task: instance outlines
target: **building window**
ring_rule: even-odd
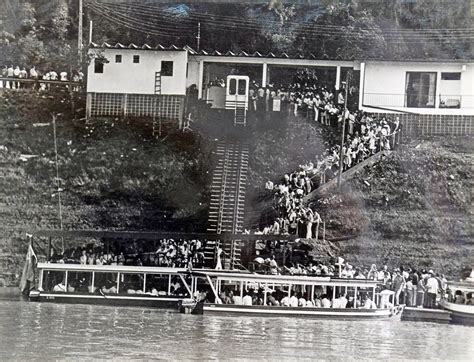
[[[246,95],[246,93],[247,83],[245,79],[240,79],[238,82],[238,95]]]
[[[95,59],[94,62],[94,73],[103,73],[104,71],[104,65],[103,61],[99,60],[100,59]]]
[[[139,63],[140,61],[140,56],[138,55],[133,55],[133,63]]]
[[[461,103],[462,99],[461,92],[461,72],[445,72],[441,74],[441,79],[439,87],[439,108],[461,108]]]
[[[405,101],[406,107],[413,108],[435,108],[436,80],[436,72],[406,72]]]
[[[461,73],[459,72],[445,72],[441,73],[441,80],[448,80],[459,81],[461,78]]]
[[[164,76],[173,76],[173,61],[162,61],[161,64],[161,75]]]
[[[122,63],[122,55],[117,54],[116,56],[115,54],[115,63]]]

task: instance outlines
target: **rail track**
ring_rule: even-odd
[[[217,164],[213,173],[211,188],[211,197],[208,222],[208,232],[220,234],[226,232],[235,234],[243,232],[244,219],[245,196],[247,181],[249,154],[249,145],[241,142],[219,142],[216,148]],[[240,262],[241,253],[240,240],[232,240],[220,245],[225,254],[224,262],[225,261],[226,268],[234,269]],[[215,257],[215,241],[208,241],[205,252],[205,257],[208,265],[213,265]]]

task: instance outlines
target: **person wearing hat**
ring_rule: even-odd
[[[435,275],[433,270],[429,270],[428,275],[429,273],[429,276],[426,282],[426,293],[427,297],[426,306],[428,308],[435,308],[436,306],[436,299],[439,289],[439,283],[435,276]]]

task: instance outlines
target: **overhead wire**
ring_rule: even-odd
[[[259,19],[257,20],[247,19],[217,14],[201,13],[193,10],[193,11],[185,17],[189,18],[202,19],[202,21],[209,20],[209,17],[218,17],[223,20],[213,19],[210,21],[219,22],[236,22],[240,25],[243,25],[247,23],[253,25],[259,25],[263,22],[272,23],[275,25],[281,25],[281,22],[274,20]],[[444,31],[464,33],[470,33],[474,32],[474,27],[467,28],[423,28],[419,29],[415,28],[395,29],[381,29],[384,33],[388,34],[392,33],[396,35],[405,33],[410,34],[414,32],[418,33],[429,32],[435,33],[440,31]],[[145,5],[135,4],[131,5],[127,4],[113,4],[105,2],[99,3],[111,7],[120,8],[124,9],[125,8],[129,9],[133,6],[135,12],[137,8],[143,11],[148,10],[148,15],[156,15],[157,8],[149,5]],[[324,30],[331,28],[340,30],[344,29],[348,29],[348,27],[343,25],[317,24],[310,24],[292,21],[295,23],[309,27],[309,30],[320,27]],[[370,28],[366,28],[365,29],[370,30]]]
[[[451,38],[456,35],[450,34],[441,34],[426,35],[414,34],[410,35],[410,39],[402,38],[399,36],[394,37],[393,35],[389,35],[392,44],[394,40],[403,40],[403,43],[427,40],[439,40],[443,37],[447,37]],[[355,28],[353,34],[337,34],[347,38],[359,38],[362,36],[368,37],[374,35],[368,31],[371,29],[365,28]],[[147,23],[140,19],[129,17],[130,21],[140,22],[140,24],[150,26],[157,30],[163,31],[168,29],[171,30],[177,30],[174,28],[164,28],[162,24],[158,27],[153,24]],[[309,35],[330,36],[334,36],[335,33],[326,31],[325,32],[312,30],[312,31],[305,32]],[[212,26],[223,26],[227,28],[232,27],[241,27],[241,24],[217,24],[212,21],[209,21]],[[474,33],[465,33],[467,34],[457,35],[457,39],[465,38],[470,39],[474,37]],[[158,18],[157,15],[152,13],[136,12],[137,14],[146,15],[154,18]],[[113,12],[115,15],[124,16],[115,10],[104,7],[107,11]],[[385,39],[388,35],[380,31],[381,34]],[[194,31],[191,25],[186,27]],[[182,24],[179,26],[187,26]],[[260,26],[257,30],[261,30]],[[246,27],[247,31],[250,28]]]
[[[132,25],[134,30],[141,31],[145,33],[152,33],[159,36],[178,37],[182,37],[183,29],[188,29],[194,33],[196,29],[189,25],[180,24],[181,30],[175,26],[170,27],[147,22],[129,15],[125,15],[118,11],[98,3],[97,1],[89,1],[87,4],[95,10],[101,10],[101,14],[109,16],[113,14],[123,22],[129,22],[132,24],[127,24],[130,29]],[[409,43],[432,40],[437,41],[441,41],[443,37],[449,37],[451,40],[454,35],[450,34],[416,35],[411,35],[409,39],[397,37],[393,37],[386,39],[386,33],[379,33],[391,44],[402,43]],[[374,35],[366,28],[361,29],[352,29],[356,31],[352,34],[342,33],[336,35],[348,39],[357,39],[363,37],[371,37]],[[306,32],[307,36],[335,36],[334,32],[315,30]],[[156,13],[156,11],[152,12],[135,11],[135,13],[148,16],[155,19],[162,19]],[[227,24],[216,23],[212,20],[208,21],[212,26],[237,27],[241,27],[241,24]],[[474,33],[460,36],[458,33],[457,39],[470,39],[474,37]],[[261,30],[261,26],[258,26],[258,30]],[[176,34],[180,35],[173,35],[169,32]],[[248,30],[247,26],[244,30]]]

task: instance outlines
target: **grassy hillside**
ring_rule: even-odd
[[[91,228],[104,229],[202,231],[207,217],[207,169],[210,165],[210,148],[198,135],[178,132],[171,125],[165,140],[157,140],[151,136],[151,126],[138,120],[100,122],[86,125],[83,120],[73,122],[67,101],[59,94],[39,97],[26,94],[3,95],[0,104],[0,204],[2,230],[6,230],[0,237],[0,271],[18,273],[26,248],[25,234],[19,230],[50,229],[59,228],[58,207],[53,130],[50,113],[43,110],[58,110],[62,104],[63,115],[58,118],[57,125],[59,176],[61,187],[63,225],[64,229],[84,229]],[[45,253],[45,244],[39,239],[39,253]]]
[[[472,266],[474,254],[474,242],[472,236],[472,203],[471,199],[473,152],[471,139],[441,139],[405,144],[398,150],[372,167],[363,169],[338,192],[326,193],[322,198],[312,201],[313,206],[320,210],[324,219],[328,221],[329,236],[357,234],[357,238],[339,245],[345,257],[355,264],[369,265],[373,263],[395,266],[402,265],[420,268],[434,268],[444,272],[453,277],[459,276],[463,268]]]

